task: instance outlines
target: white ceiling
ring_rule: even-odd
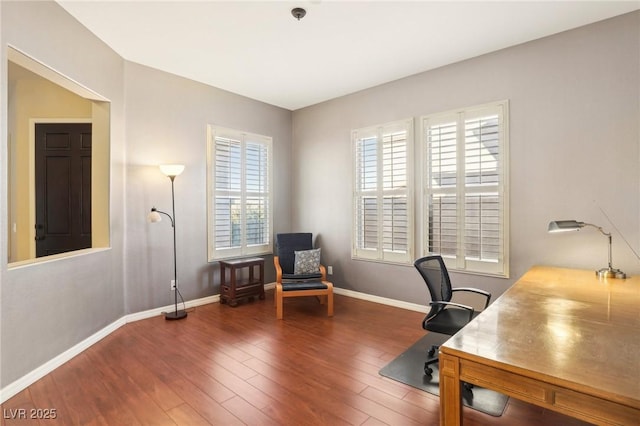
[[[293,110],[438,67],[639,9],[640,1],[497,1],[346,1],[332,0],[268,1],[115,1],[77,1],[57,0],[59,4],[125,59],[188,78],[274,105]],[[304,7],[308,15],[298,22],[289,12],[294,7]]]

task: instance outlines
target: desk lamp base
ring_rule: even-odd
[[[596,275],[600,278],[609,278],[626,279],[627,277],[625,273],[618,269],[610,268],[603,268],[597,271],[596,270]]]

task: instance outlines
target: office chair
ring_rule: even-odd
[[[276,309],[277,319],[283,319],[283,299],[290,297],[317,296],[321,304],[327,304],[327,316],[333,316],[333,284],[326,279],[326,268],[319,263],[319,252],[317,259],[303,259],[302,266],[298,261],[301,253],[313,251],[312,233],[285,233],[276,235],[276,253],[274,257],[274,264],[276,271],[276,285],[274,294]]]
[[[425,330],[448,335],[454,335],[480,313],[475,311],[473,307],[457,303],[451,302],[452,297],[454,292],[471,292],[486,297],[485,308],[489,305],[491,294],[485,291],[474,288],[452,288],[450,278],[442,257],[438,255],[424,257],[416,260],[414,265],[426,283],[431,297],[430,310],[424,320],[422,325]],[[433,345],[428,352],[428,358],[424,365],[424,374],[430,376],[433,372],[430,365],[438,362],[438,345]]]

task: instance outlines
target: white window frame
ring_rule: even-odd
[[[422,151],[421,155],[422,195],[422,255],[442,254],[448,269],[455,271],[508,278],[509,274],[509,106],[508,99],[502,101],[425,116],[421,117]],[[465,159],[460,157],[460,153],[465,153],[465,121],[492,115],[498,115],[498,136],[499,150],[497,158],[498,168],[498,181],[496,185],[489,184],[472,186],[465,184]],[[470,195],[487,194],[497,193],[499,209],[499,224],[498,229],[499,247],[497,259],[475,259],[467,257],[465,250],[465,197]],[[452,122],[456,122],[456,183],[455,187],[439,188],[432,188],[428,140],[428,131],[430,127]],[[454,255],[429,251],[430,206],[431,194],[455,196],[456,202],[456,251]]]
[[[414,160],[414,119],[405,119],[381,125],[358,129],[352,131],[353,199],[352,211],[353,215],[352,234],[352,259],[409,265],[413,263],[415,241],[414,234]],[[402,131],[406,131],[406,165],[406,183],[405,187],[384,188],[384,173],[383,136]],[[390,250],[384,240],[384,198],[406,198],[406,250]],[[358,147],[362,140],[376,138],[376,168],[375,185],[367,189],[364,184],[359,184]],[[360,220],[361,222],[359,203],[364,198],[376,198],[376,214],[377,227],[375,242],[372,246],[364,247],[359,234]]]
[[[273,253],[272,235],[273,229],[273,145],[272,138],[270,137],[208,124],[207,129],[207,202],[208,224],[208,262],[225,259],[268,254]],[[241,168],[240,175],[240,190],[224,190],[216,189],[216,140],[219,138],[239,141],[240,147]],[[217,196],[232,196],[240,198],[240,244],[229,247],[216,247],[216,215],[215,202]],[[267,168],[266,175],[267,181],[262,192],[250,192],[247,187],[246,152],[248,143],[261,145],[267,148]],[[266,196],[267,206],[266,211],[267,217],[267,228],[264,232],[264,244],[248,244],[247,239],[247,197],[261,198]]]

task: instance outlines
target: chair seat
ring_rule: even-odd
[[[423,323],[423,328],[428,331],[450,335],[454,335],[469,322],[469,311],[462,309],[448,308],[441,311],[427,323]],[[475,318],[480,312],[474,312],[472,318]]]
[[[322,274],[320,273],[306,274],[293,274],[283,273],[282,275],[282,279],[285,280],[308,280],[322,278]]]
[[[285,282],[282,283],[282,291],[294,291],[309,290],[328,289],[327,285],[321,282],[315,281],[317,282],[293,282],[289,283]]]

